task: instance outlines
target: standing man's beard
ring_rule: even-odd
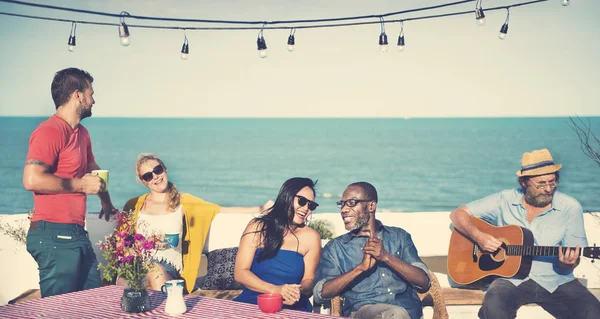
[[[539,207],[540,208],[545,207],[549,204],[552,203],[554,192],[555,194],[556,189],[557,188],[553,189],[551,193],[541,193],[536,195],[531,192],[529,187],[528,187],[525,192],[524,198],[527,203],[535,207]]]
[[[86,117],[91,117],[92,114],[91,107],[86,109],[86,108],[82,107],[84,106],[82,104],[78,109],[78,114],[79,114],[81,119],[88,118]]]

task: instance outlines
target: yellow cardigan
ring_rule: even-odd
[[[185,285],[188,292],[192,292],[194,288],[200,264],[202,253],[207,235],[212,221],[216,215],[220,210],[220,206],[205,201],[189,194],[182,194],[180,200],[184,214],[184,229],[185,237],[182,243],[182,258],[183,268],[181,276],[185,281]],[[134,210],[133,217],[135,221],[134,225],[136,225],[138,216],[146,197],[149,194],[145,194],[128,200],[124,207],[124,211]]]

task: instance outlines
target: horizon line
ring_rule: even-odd
[[[171,116],[173,117],[165,116],[161,117],[155,116],[92,116],[91,119],[275,119],[279,120],[284,119],[398,119],[402,120],[419,119],[506,119],[529,118],[596,118],[600,117],[600,114],[596,115],[558,115],[540,116],[536,115],[512,116],[508,115],[504,116],[425,116],[408,116],[388,117],[366,116],[329,117],[328,116],[320,117],[245,117],[209,117],[193,116],[187,117]],[[54,114],[54,113],[47,115],[0,115],[0,118],[46,118]]]

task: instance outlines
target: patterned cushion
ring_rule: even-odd
[[[207,274],[204,282],[200,287],[200,289],[207,290],[235,290],[242,289],[241,285],[234,280],[234,269],[235,261],[238,249],[236,246],[232,248],[219,249],[209,252],[207,256],[208,257]]]

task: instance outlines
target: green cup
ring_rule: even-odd
[[[98,176],[103,180],[105,185],[103,190],[101,191],[105,192],[108,191],[109,173],[109,171],[107,170],[93,170],[92,173],[93,174]]]

